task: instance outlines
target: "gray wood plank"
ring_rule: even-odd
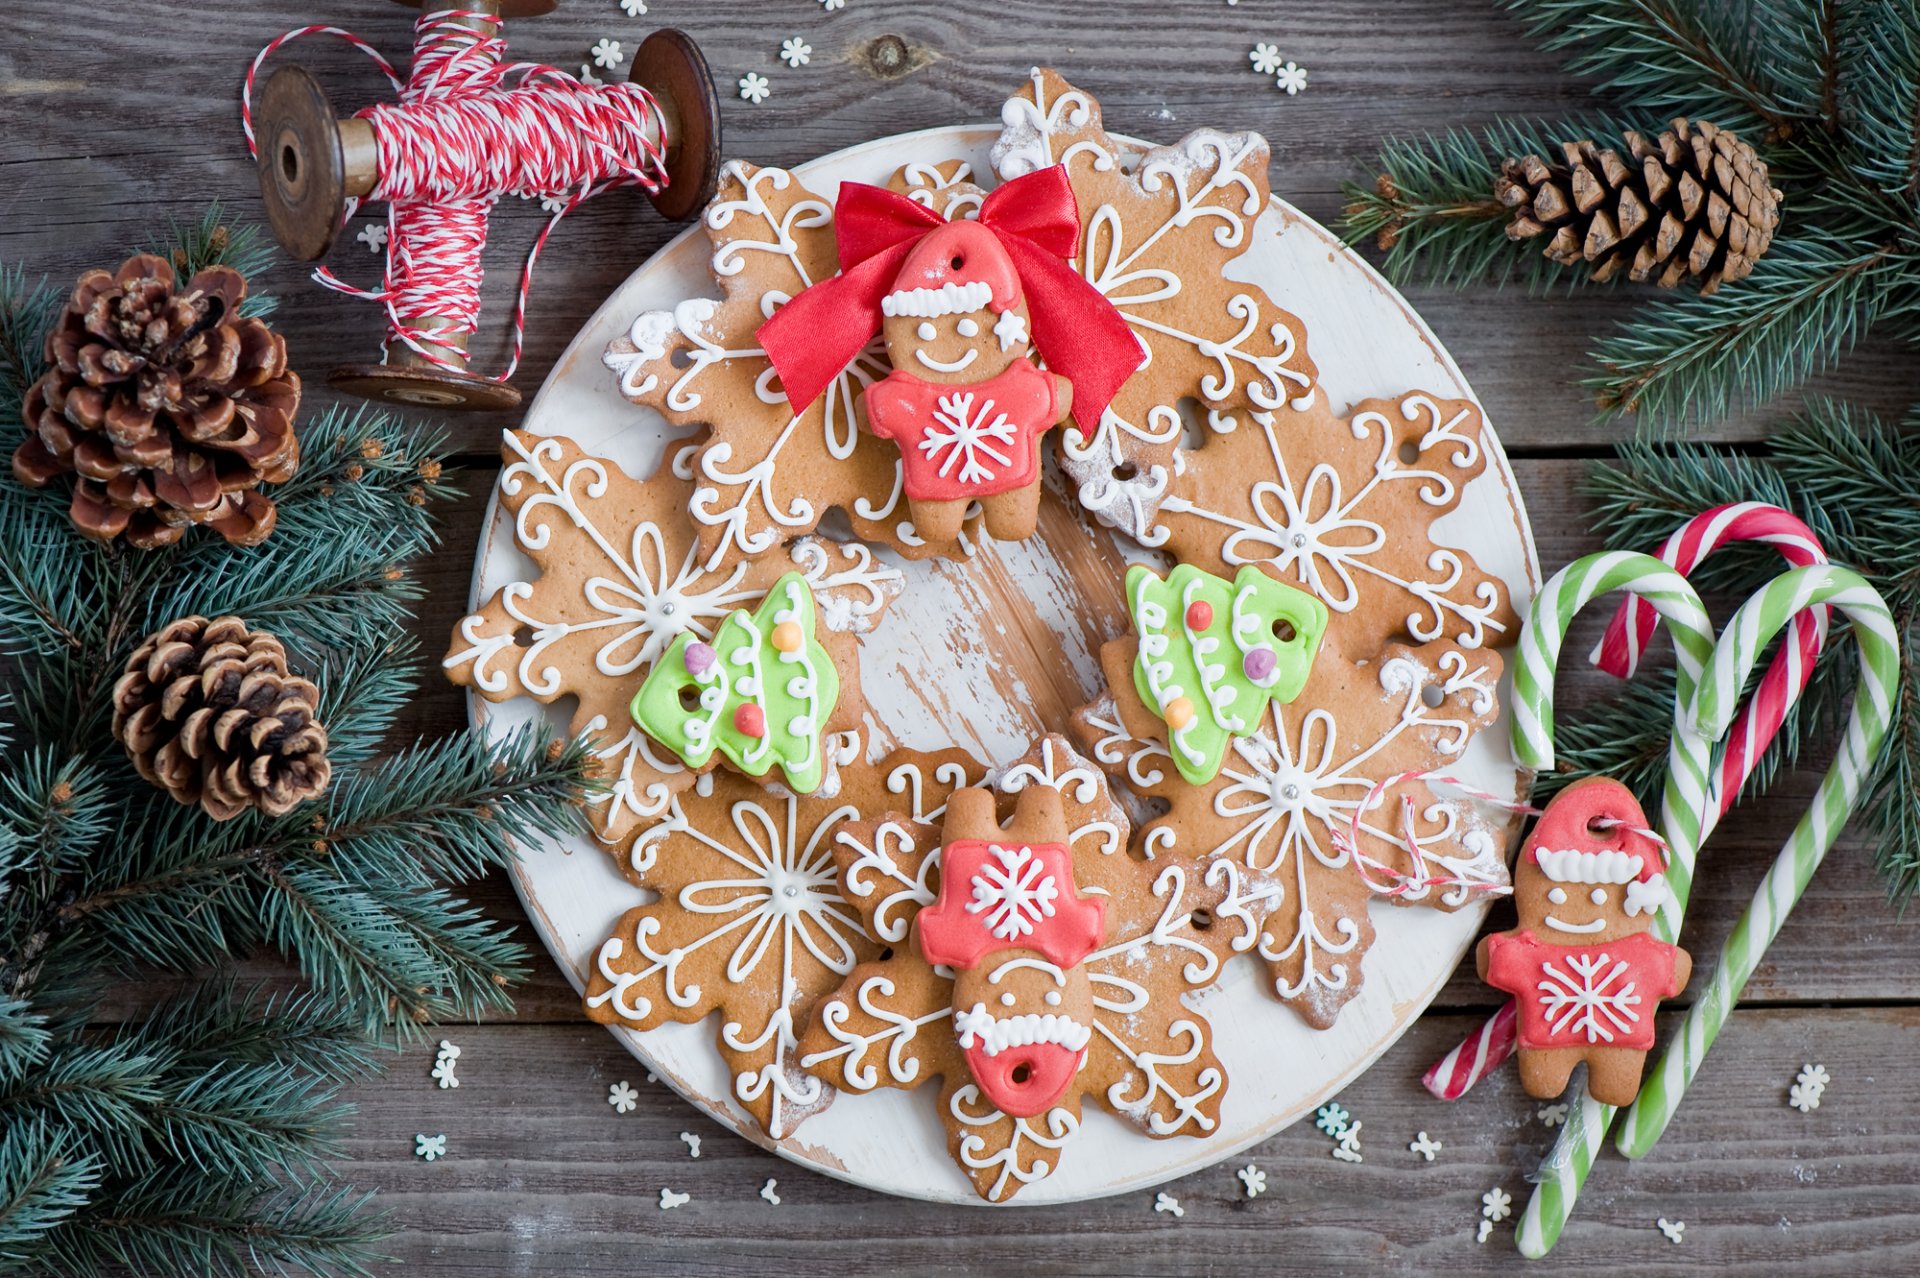
[[[405,1231],[392,1250],[414,1272],[470,1276],[605,1273],[761,1275],[768,1271],[862,1274],[1002,1273],[1144,1275],[1179,1273],[1340,1274],[1471,1274],[1516,1271],[1510,1221],[1476,1245],[1481,1193],[1498,1184],[1524,1206],[1531,1172],[1554,1137],[1508,1071],[1451,1107],[1419,1089],[1420,1068],[1467,1023],[1462,1017],[1429,1015],[1339,1099],[1363,1124],[1363,1164],[1338,1163],[1312,1124],[1298,1124],[1239,1157],[1167,1186],[1186,1210],[1183,1219],[1153,1212],[1152,1191],[1066,1207],[972,1210],[893,1199],[803,1170],[717,1127],[659,1084],[647,1085],[637,1064],[594,1027],[459,1030],[461,1088],[439,1092],[428,1079],[431,1050],[411,1052],[385,1080],[362,1087],[346,1172],[381,1195]],[[1692,1270],[1821,1274],[1911,1272],[1920,1262],[1920,1134],[1894,1116],[1920,1112],[1920,1074],[1907,1062],[1920,1014],[1904,1008],[1742,1012],[1733,1017],[1670,1131],[1647,1159],[1635,1165],[1606,1152],[1551,1263],[1556,1274],[1656,1274]],[[1834,1076],[1821,1108],[1804,1116],[1784,1103],[1793,1074],[1808,1060],[1821,1060]],[[414,1133],[447,1134],[448,1157],[428,1166],[410,1156]],[[608,1085],[625,1079],[642,1092],[638,1110],[620,1117],[606,1103]],[[1233,1172],[1250,1161],[1267,1171],[1269,1192],[1249,1202]],[[1431,1165],[1405,1147],[1422,1129],[1444,1146]],[[1685,1242],[1675,1247],[1654,1226],[1659,1216],[1686,1222]],[[693,1198],[669,1213],[657,1207],[663,1185]],[[767,1177],[777,1178],[778,1208],[757,1198]],[[680,1131],[701,1136],[701,1158],[689,1160]]]

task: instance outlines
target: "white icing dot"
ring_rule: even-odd
[[[920,341],[930,341],[935,339],[937,331],[934,325],[930,322],[922,322],[917,326],[916,333]]]
[[[1057,991],[1049,990],[1044,996],[1045,1003],[1050,1006],[1059,1006],[1062,1001],[1061,994]]]
[[[1015,995],[1011,992],[1005,992],[1000,997],[1001,1005],[1010,1007],[1014,1005],[1015,1001]]]
[[[1604,888],[1600,888],[1596,887],[1590,894],[1590,901],[1597,905],[1604,904],[1607,898],[1607,894]]]
[[[961,318],[956,325],[956,331],[961,337],[970,338],[977,336],[979,331],[979,324],[971,318]]]
[[[1556,887],[1549,891],[1547,900],[1556,905],[1564,904],[1568,898],[1566,891],[1562,888]]]

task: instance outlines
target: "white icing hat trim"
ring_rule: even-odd
[[[1535,854],[1540,869],[1547,878],[1555,882],[1585,884],[1625,884],[1637,881],[1644,864],[1642,857],[1610,849],[1592,853],[1581,849],[1552,850],[1538,849]]]
[[[976,1003],[971,1010],[962,1009],[956,1013],[955,1024],[960,1047],[969,1050],[978,1041],[990,1058],[1010,1047],[1038,1044],[1058,1044],[1074,1051],[1083,1050],[1090,1042],[1091,1029],[1064,1014],[1025,1014],[1004,1018],[996,1018],[986,1011],[984,1003]]]
[[[984,281],[975,280],[963,285],[949,282],[936,289],[918,288],[893,292],[882,298],[882,313],[887,317],[936,318],[953,314],[967,314],[987,308],[992,300],[992,287]]]
[[[1651,914],[1657,913],[1670,895],[1664,874],[1656,873],[1644,882],[1637,880],[1628,883],[1625,890],[1624,907],[1626,914],[1631,917],[1644,913]]]

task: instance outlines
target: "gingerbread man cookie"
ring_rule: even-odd
[[[919,915],[917,937],[926,962],[954,969],[954,1026],[970,1072],[986,1098],[1008,1115],[1030,1119],[1059,1103],[1084,1063],[1094,1021],[1093,992],[1083,964],[1104,936],[1104,900],[1076,890],[1069,830],[1058,790],[1032,785],[1020,791],[1012,820],[1003,828],[996,814],[994,793],[982,788],[961,789],[949,797],[942,833],[942,886],[936,903]]]
[[[981,502],[990,534],[1011,540],[1032,535],[1038,515],[1040,443],[1047,429],[1070,417],[1090,437],[1115,393],[1145,358],[1145,351],[1111,302],[1070,267],[1081,222],[1066,172],[1051,167],[1005,183],[984,197],[972,219],[953,220],[908,195],[860,183],[843,183],[834,209],[841,273],[807,289],[768,319],[757,332],[796,412],[805,412],[876,334],[883,332],[893,371],[863,391],[868,429],[900,447],[903,488],[917,529],[933,542],[956,538],[971,503]],[[1051,371],[1042,372],[1027,356],[1036,347]]]
[[[1515,996],[1518,1003],[1518,1061],[1521,1081],[1530,1095],[1547,1099],[1561,1094],[1575,1065],[1588,1064],[1587,1088],[1595,1100],[1618,1107],[1633,1103],[1638,1093],[1645,1059],[1654,1042],[1653,1015],[1660,1000],[1679,994],[1691,974],[1689,954],[1648,934],[1666,894],[1664,850],[1646,828],[1645,815],[1630,791],[1616,781],[1598,777],[1570,785],[1551,801],[1523,848],[1514,875],[1518,928],[1483,938],[1475,952],[1480,979]]]

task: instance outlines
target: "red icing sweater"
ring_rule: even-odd
[[[1654,1045],[1653,1010],[1659,1000],[1677,995],[1675,948],[1644,932],[1604,943],[1566,945],[1541,942],[1531,930],[1489,937],[1487,984],[1515,995],[1519,1008],[1518,1045],[1525,1050],[1596,1045],[1646,1050]]]
[[[1042,371],[1021,358],[991,380],[957,386],[930,383],[898,369],[863,392],[871,432],[898,444],[903,461],[904,492],[909,499],[934,501],[976,498],[1026,487],[1038,477],[1038,439],[1061,418],[1055,376]]]

